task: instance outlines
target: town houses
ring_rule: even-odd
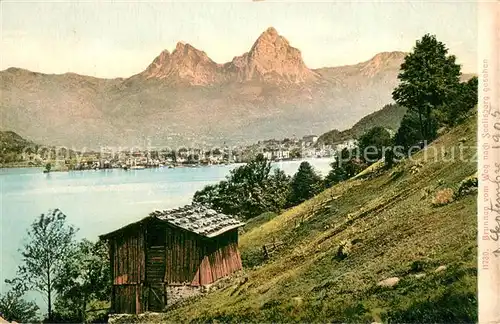
[[[122,168],[127,170],[160,167],[169,167],[196,166],[239,163],[244,163],[254,158],[257,154],[261,154],[270,161],[282,161],[306,158],[334,158],[343,148],[352,149],[358,144],[354,139],[326,145],[318,141],[318,135],[307,135],[300,138],[270,139],[261,141],[247,146],[242,145],[233,147],[226,146],[217,148],[206,149],[202,148],[187,148],[183,147],[176,150],[166,149],[141,150],[137,148],[130,150],[115,150],[107,148],[102,149],[98,152],[73,152],[69,155],[59,156],[54,160],[55,166],[62,170],[86,170],[99,169]]]

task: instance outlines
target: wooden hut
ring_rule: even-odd
[[[141,313],[147,311],[162,311],[167,307],[184,298],[201,292],[204,287],[243,268],[238,248],[238,228],[244,224],[236,219],[199,205],[189,205],[181,208],[151,213],[148,217],[99,237],[108,242],[113,282],[111,304],[112,311],[116,313]]]

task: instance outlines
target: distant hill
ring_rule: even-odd
[[[323,134],[319,137],[316,145],[331,144],[350,139],[356,139],[372,127],[379,126],[396,131],[398,129],[403,117],[406,112],[406,108],[395,104],[388,104],[381,109],[364,117],[360,120],[351,128],[344,131],[340,131],[336,129],[330,131]]]
[[[23,160],[22,155],[24,151],[27,147],[33,147],[36,145],[30,141],[25,139],[16,133],[12,131],[0,131],[0,165],[11,163],[20,162]]]

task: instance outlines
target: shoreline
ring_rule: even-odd
[[[200,168],[216,166],[242,165],[249,162],[233,162],[229,163],[203,164],[182,164],[174,165],[152,166],[143,166],[136,168],[111,167],[105,168],[92,168],[80,169],[58,168],[55,165],[49,172],[45,172],[43,165],[25,165],[21,164],[7,165],[0,165],[0,170],[19,169],[34,169],[39,168],[42,172],[46,174],[56,172],[90,171],[115,170],[120,170],[129,171],[151,169],[161,169],[168,168],[166,169],[185,168]],[[286,159],[274,161],[269,161],[273,164],[277,164],[285,162],[297,162],[315,160],[330,160],[334,158],[330,157],[308,157],[306,158],[302,158]]]

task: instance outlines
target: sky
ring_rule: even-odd
[[[385,51],[410,51],[417,40],[427,33],[434,34],[449,47],[450,53],[456,55],[465,72],[476,72],[477,40],[477,10],[475,1],[337,1],[325,2],[257,1],[245,0],[226,2],[206,1],[162,2],[154,1],[84,2],[58,1],[28,2],[0,0],[1,19],[0,70],[17,67],[39,72],[57,74],[71,72],[105,78],[128,77],[144,70],[163,49],[172,51],[180,40],[206,52],[216,63],[224,63],[249,50],[256,38],[271,25],[294,46],[301,50],[304,61],[308,67],[315,68],[353,64],[370,59],[377,53]]]

